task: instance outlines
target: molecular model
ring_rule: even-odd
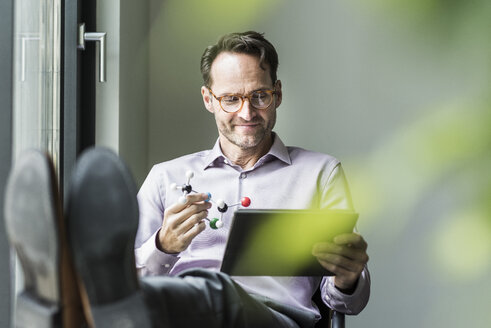
[[[218,210],[220,213],[220,218],[214,218],[212,219],[206,218],[207,221],[209,221],[209,226],[213,229],[217,229],[223,227],[223,215],[229,208],[240,205],[244,207],[250,206],[251,202],[250,198],[246,197],[242,198],[240,203],[235,204],[231,205],[227,205],[222,199],[217,199],[217,202],[213,201],[210,193],[208,193],[208,198],[204,201],[211,202],[216,205]],[[171,184],[171,189],[179,190],[182,192],[182,196],[179,198],[179,202],[184,203],[186,202],[186,196],[192,192],[197,193],[197,191],[193,190],[190,184],[191,179],[194,177],[194,173],[191,171],[187,171],[186,176],[187,182],[183,185],[178,185],[175,183]]]

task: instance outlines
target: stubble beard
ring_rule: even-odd
[[[264,126],[264,121],[257,122],[261,125],[253,135],[247,135],[239,134],[233,131],[233,126],[227,125],[222,123],[218,124],[218,128],[221,135],[222,135],[231,143],[243,150],[248,150],[256,147],[261,144],[264,139],[271,135],[274,126],[276,121],[276,115],[270,119],[268,125]]]

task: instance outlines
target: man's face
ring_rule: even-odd
[[[244,102],[240,112],[228,113],[222,110],[218,101],[214,98],[205,86],[201,90],[206,108],[214,114],[219,133],[222,148],[235,145],[242,150],[260,149],[265,143],[270,141],[271,132],[276,122],[276,108],[281,104],[281,84],[280,80],[273,86],[268,66],[264,71],[260,66],[258,57],[250,55],[227,52],[221,52],[212,64],[211,73],[212,84],[210,88],[217,97],[229,94],[247,95],[254,91],[263,90],[274,90],[278,93],[269,107],[265,109],[257,109],[252,106],[247,98]]]

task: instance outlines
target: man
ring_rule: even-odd
[[[222,229],[214,230],[205,226],[204,219],[217,213],[212,210],[205,194],[189,194],[183,203],[178,201],[179,193],[170,184],[180,181],[189,169],[195,172],[193,184],[197,190],[212,190],[215,196],[231,203],[243,195],[250,195],[256,208],[352,208],[345,177],[338,161],[330,156],[285,146],[273,131],[277,108],[282,100],[281,82],[276,79],[277,57],[274,47],[257,32],[225,35],[216,45],[208,48],[201,59],[205,85],[201,91],[206,108],[215,115],[220,137],[212,150],[189,155],[154,166],[136,198],[136,188],[127,169],[112,151],[97,148],[86,151],[79,158],[68,188],[66,212],[62,215],[53,167],[46,155],[35,151],[28,152],[17,160],[10,174],[5,194],[5,219],[9,241],[18,253],[24,275],[24,290],[16,297],[15,327],[81,327],[86,320],[90,327],[284,327],[313,327],[319,316],[311,301],[312,294],[320,286],[324,302],[333,309],[352,314],[360,312],[368,301],[370,283],[367,268],[366,243],[360,235],[353,233],[337,236],[333,243],[319,243],[312,251],[326,270],[335,273],[335,277],[234,277],[218,272],[232,213],[224,213]],[[138,281],[136,268],[146,277]]]
[[[219,136],[213,149],[196,153],[154,166],[139,191],[140,221],[135,250],[137,267],[143,276],[183,274],[187,269],[204,268],[214,271],[219,270],[233,212],[224,213],[222,229],[214,230],[206,226],[206,218],[221,215],[206,201],[209,195],[198,193],[188,195],[184,202],[179,201],[180,194],[170,186],[183,181],[188,170],[194,172],[193,189],[201,191],[210,191],[214,199],[222,199],[229,203],[236,203],[242,196],[250,196],[253,208],[308,208],[353,209],[346,180],[339,162],[333,157],[293,147],[286,147],[273,131],[276,120],[276,112],[282,101],[282,84],[277,78],[278,57],[273,45],[257,32],[225,34],[216,44],[206,49],[200,62],[204,83],[201,92],[205,108],[214,115]],[[367,244],[359,234],[351,233],[337,236],[333,243],[321,243],[314,246],[313,253],[324,268],[336,275],[320,279],[313,277],[233,277],[234,281],[249,294],[278,311],[278,317],[285,316],[289,326],[316,320],[320,314],[310,301],[319,284],[323,299],[328,306],[343,313],[355,314],[361,311],[368,301],[370,282],[366,265],[368,258],[366,252]]]

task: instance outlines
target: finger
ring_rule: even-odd
[[[194,214],[187,219],[182,222],[176,230],[179,234],[185,234],[190,230],[197,224],[204,220],[208,215],[208,212],[209,211],[205,210]]]
[[[337,287],[344,288],[351,288],[358,279],[361,273],[349,271],[342,267],[325,261],[319,260],[320,265],[327,270],[332,273],[335,277],[335,283]]]
[[[331,243],[319,243],[314,246],[312,250],[312,254],[317,257],[321,257],[327,254],[338,255],[365,264],[368,262],[368,256],[365,250],[363,249],[356,248],[345,245],[338,245]]]
[[[357,273],[362,271],[364,266],[364,263],[344,257],[344,256],[333,254],[322,254],[316,257],[320,261],[326,262],[340,267],[348,271]]]
[[[189,241],[189,243],[200,233],[204,230],[205,230],[206,226],[205,222],[202,219],[200,222],[196,224],[190,229],[185,233],[183,234],[183,238]]]
[[[334,243],[337,245],[347,245],[347,246],[361,249],[366,250],[367,248],[367,244],[366,242],[360,234],[354,233],[346,233],[348,234],[343,234],[339,235],[334,238]]]
[[[352,274],[352,273],[344,268],[332,263],[326,261],[320,260],[317,261],[321,264],[321,266],[336,276],[347,276]]]
[[[173,210],[166,212],[164,216],[164,220],[163,225],[167,225],[173,229],[177,229],[181,224],[187,220],[193,215],[202,211],[206,211],[207,209],[211,208],[212,204],[208,202],[202,202],[192,204],[188,206],[179,212],[175,212],[176,208],[175,206]],[[171,206],[174,206],[177,204],[175,204]]]
[[[205,201],[209,199],[209,195],[204,193],[192,193],[194,194],[189,194],[185,196],[186,202],[183,203],[179,202],[176,203],[167,208],[167,211],[169,211],[169,213],[178,213],[182,211],[184,209],[191,204],[198,202]]]
[[[178,224],[180,224],[186,220],[191,216],[203,211],[207,211],[210,207],[211,208],[212,204],[208,202],[202,202],[198,203],[195,203],[190,205],[177,214],[182,217]]]
[[[343,245],[338,245],[334,243],[328,242],[324,242],[320,243],[317,243],[313,245],[312,250],[312,254],[329,253],[340,254],[344,254],[348,247],[347,247]]]

